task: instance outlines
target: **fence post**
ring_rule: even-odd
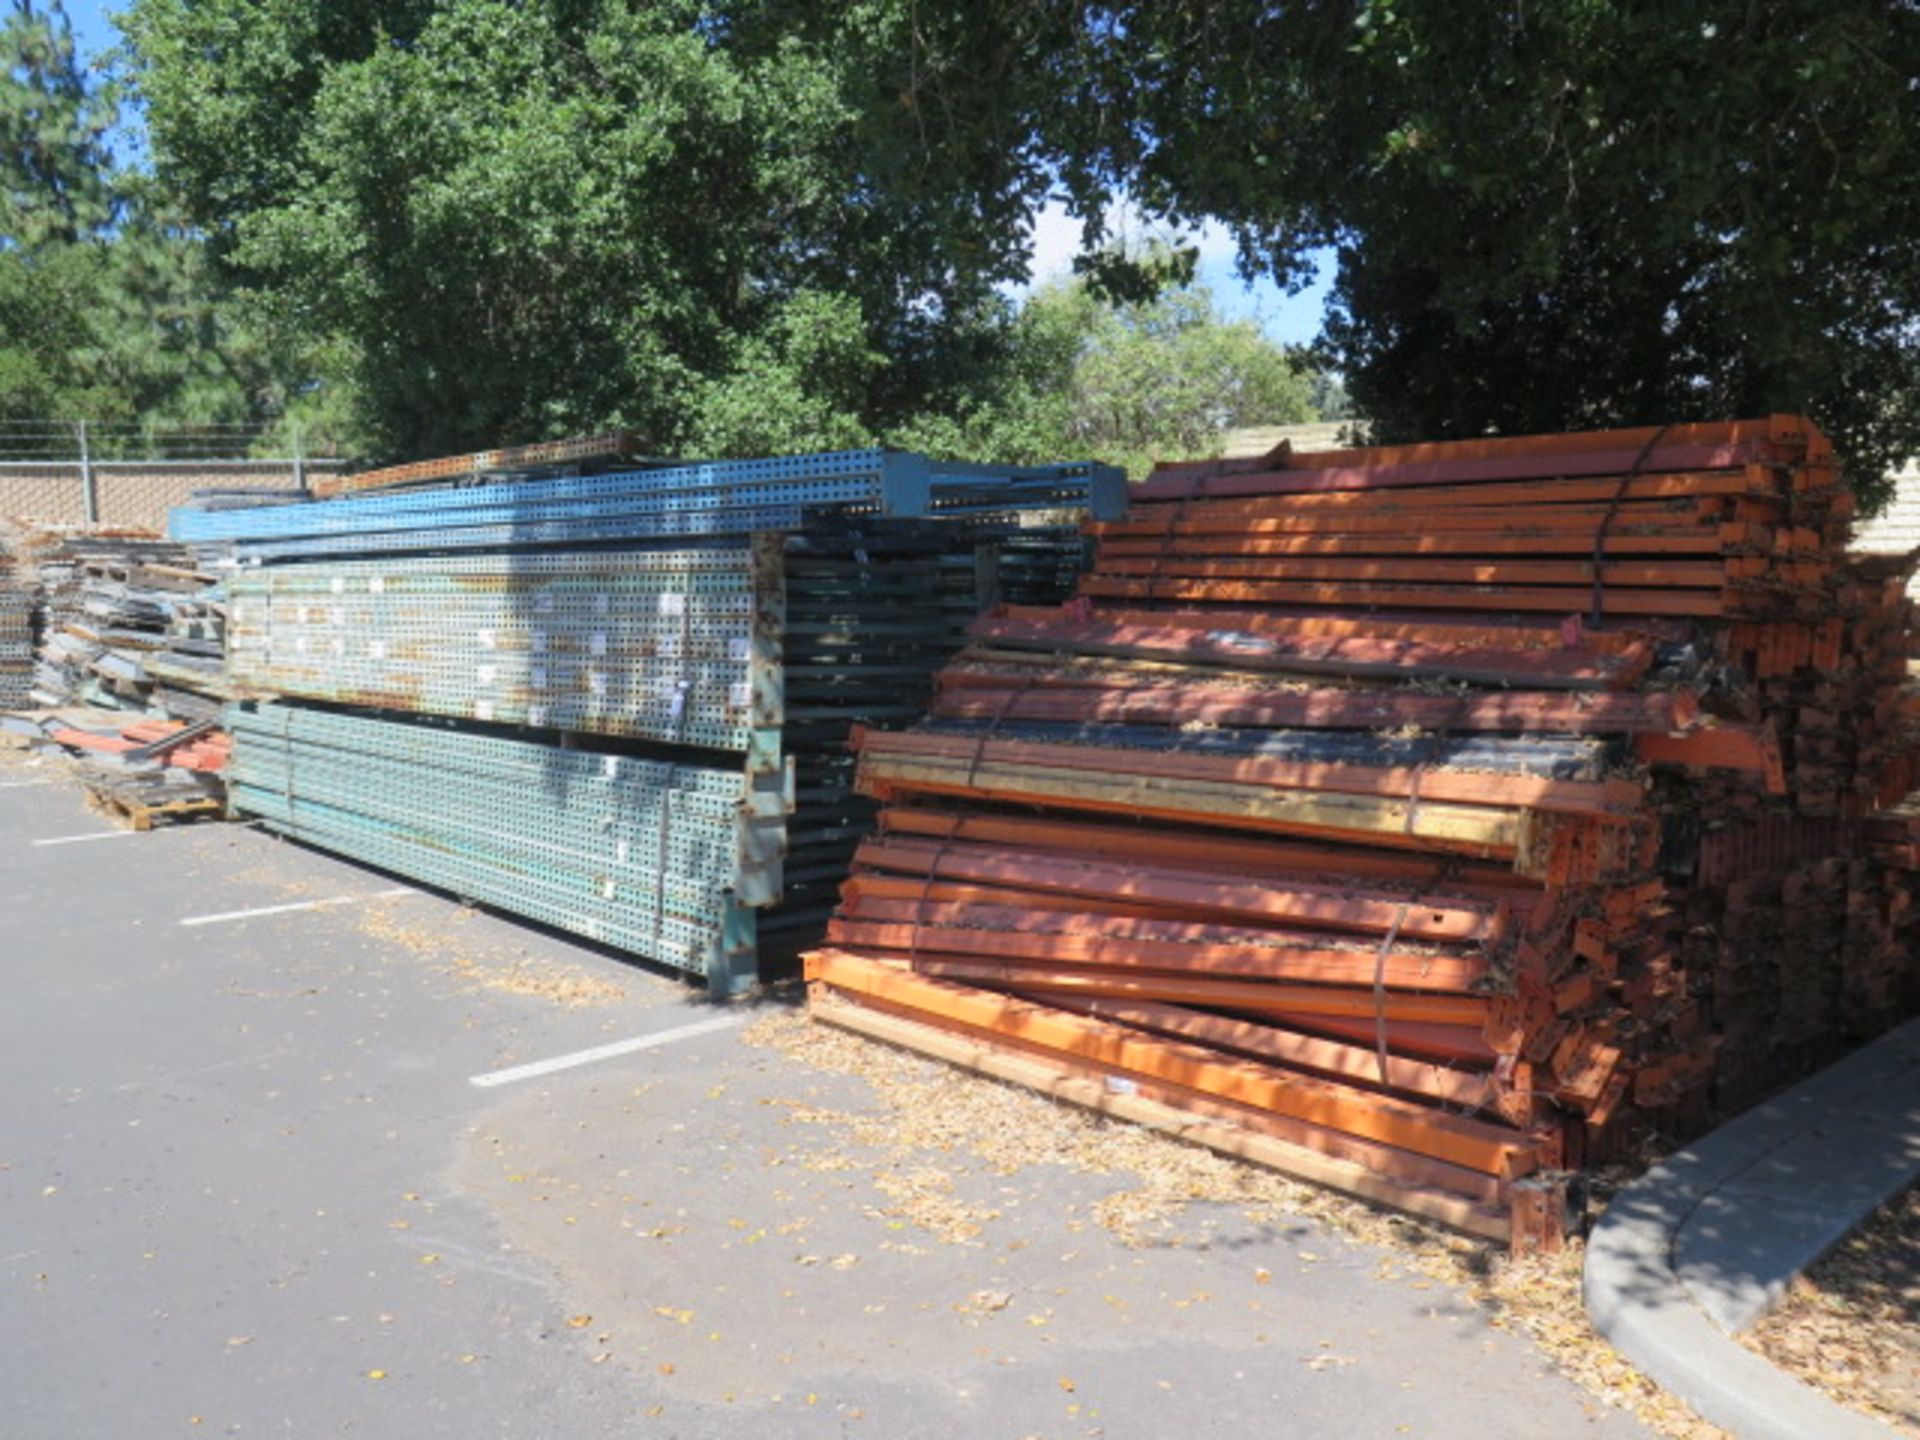
[[[86,522],[91,525],[98,524],[100,518],[98,492],[89,448],[86,421],[77,421],[77,430],[84,514]]]
[[[293,468],[294,488],[299,491],[306,491],[306,479],[303,438],[301,426],[296,422],[291,427],[293,446]]]

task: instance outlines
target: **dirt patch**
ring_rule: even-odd
[[[1880,1419],[1908,1435],[1920,1438],[1920,1188],[1888,1205],[1796,1282],[1781,1306],[1742,1337],[1748,1347],[1839,1402]]]
[[[1023,1088],[980,1077],[790,1014],[757,1021],[743,1038],[815,1069],[864,1079],[872,1085],[879,1108],[864,1114],[793,1104],[794,1118],[830,1128],[852,1145],[876,1148],[890,1161],[874,1177],[890,1214],[942,1239],[966,1243],[993,1217],[957,1205],[939,1155],[970,1156],[1007,1175],[1041,1159],[1093,1174],[1135,1176],[1139,1184],[1105,1197],[1094,1213],[1098,1222],[1128,1245],[1152,1244],[1189,1206],[1230,1205],[1258,1224],[1310,1217],[1351,1240],[1381,1249],[1377,1278],[1464,1289],[1495,1326],[1530,1339],[1555,1368],[1601,1400],[1676,1440],[1718,1440],[1724,1434],[1633,1368],[1588,1323],[1579,1287],[1584,1250],[1577,1243],[1559,1257],[1516,1261],[1494,1247],[1145,1129],[1050,1100]],[[830,1152],[814,1163],[832,1166],[837,1158]]]

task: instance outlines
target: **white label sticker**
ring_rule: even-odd
[[[345,643],[344,639],[336,638],[331,641],[331,651],[335,656],[342,657],[345,655]]]
[[[530,726],[541,727],[546,725],[548,717],[548,708],[543,705],[532,705],[528,707],[527,722]]]
[[[603,775],[607,778],[616,778],[619,772],[619,760],[617,756],[608,755],[603,758]]]
[[[611,901],[615,895],[615,889],[614,882],[610,879],[605,879],[602,884],[602,893],[604,898]]]
[[[295,638],[295,652],[301,654],[306,654],[308,647],[308,641],[306,636],[300,636]]]
[[[490,721],[494,719],[495,709],[493,702],[481,700],[476,702],[475,707],[476,718],[482,721]]]
[[[386,589],[386,577],[376,575],[369,579],[369,592],[376,595],[384,594]]]
[[[616,851],[617,861],[623,865],[628,863],[630,850],[628,841],[622,840],[617,843]]]
[[[681,647],[680,638],[676,635],[668,635],[660,638],[657,645],[656,653],[658,657],[666,659],[677,659],[681,653]]]
[[[733,636],[728,639],[728,657],[730,661],[739,662],[747,661],[751,654],[751,643],[748,637],[742,636]]]
[[[544,666],[535,666],[530,669],[530,684],[537,689],[544,689],[548,682],[548,672]]]
[[[590,635],[589,646],[590,654],[597,657],[606,655],[608,649],[607,638],[604,632],[594,632]]]
[[[1252,653],[1269,652],[1275,649],[1276,642],[1266,637],[1247,632],[1221,630],[1206,632],[1206,639],[1211,643],[1225,649]]]
[[[376,660],[384,660],[387,655],[387,647],[384,641],[369,641],[368,650],[369,657]]]
[[[335,626],[344,626],[346,622],[346,610],[342,607],[332,607],[330,614],[330,621]]]
[[[497,675],[497,666],[490,664],[478,666],[476,672],[477,683],[484,685],[489,685],[495,682]]]
[[[590,692],[596,696],[604,696],[607,692],[607,678],[604,673],[596,671],[587,671],[587,679]]]
[[[749,682],[740,682],[730,687],[730,700],[733,707],[740,708],[745,708],[750,706],[752,702],[752,688]]]
[[[661,615],[676,616],[685,614],[687,606],[687,595],[681,592],[663,592],[658,599],[658,610]]]
[[[304,625],[310,623],[310,612],[309,607],[303,605],[298,608],[297,615],[299,624]]]
[[[331,590],[333,594],[338,595],[344,594],[346,585],[345,577],[336,576],[331,578]]]
[[[492,629],[482,629],[477,632],[478,642],[483,649],[496,649],[496,632]]]

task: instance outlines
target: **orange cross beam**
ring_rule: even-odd
[[[1148,934],[1133,936],[1088,933],[1103,917],[1045,912],[1015,912],[1030,928],[1016,932],[944,923],[937,917],[886,920],[843,914],[829,922],[828,939],[849,948],[923,951],[997,959],[1035,961],[1057,966],[1088,965],[1209,976],[1228,975],[1305,983],[1366,986],[1378,969],[1385,985],[1398,989],[1438,993],[1465,993],[1488,976],[1488,964],[1482,957],[1409,953],[1404,947],[1377,957],[1371,949],[1344,949],[1303,943],[1301,937],[1282,934],[1229,941],[1203,939],[1171,940]],[[986,907],[970,907],[966,918],[982,918]]]
[[[887,837],[863,842],[855,855],[856,865],[1102,899],[1110,896],[1132,902],[1175,906],[1208,914],[1376,933],[1396,927],[1409,939],[1444,941],[1486,941],[1500,933],[1505,913],[1500,903],[1448,894],[1414,896],[1337,880],[1324,884],[1305,879],[1208,876],[1080,856],[1013,851],[994,846]]]
[[[1072,859],[1117,858],[1165,869],[1195,868],[1209,879],[1232,879],[1235,874],[1277,876],[1290,881],[1323,878],[1349,892],[1358,884],[1412,885],[1456,896],[1506,900],[1518,891],[1531,896],[1536,890],[1505,867],[1444,862],[1369,848],[1343,849],[1322,844],[1306,844],[1277,837],[1232,836],[1215,832],[1183,832],[1160,825],[1152,828],[1079,819],[944,810],[898,804],[882,812],[881,829],[887,837],[912,835],[1073,852]]]
[[[1309,1019],[1320,1016],[1365,1017],[1454,1026],[1485,1022],[1491,1003],[1483,997],[1386,992],[1378,997],[1367,989],[1179,975],[1136,974],[922,953],[910,962],[917,973],[1030,994],[1063,993],[1122,999],[1159,1000]]]
[[[1230,1057],[1184,1043],[1149,1037],[1052,1007],[940,981],[833,949],[807,955],[806,978],[854,995],[869,994],[896,1004],[1104,1065],[1423,1154],[1490,1175],[1516,1177],[1537,1168],[1536,1149],[1528,1137],[1497,1126]]]
[[[1117,1001],[1060,996],[1052,1003],[1090,1016],[1153,1031],[1369,1087],[1382,1084],[1377,1050],[1272,1025],[1235,1019],[1163,1003]],[[1496,1087],[1487,1071],[1468,1070],[1388,1053],[1385,1086],[1430,1100],[1477,1110],[1489,1102]]]
[[[968,767],[1001,764],[1315,791],[1542,810],[1601,818],[1636,814],[1644,801],[1644,786],[1632,780],[1560,780],[1521,775],[1283,760],[1268,757],[1146,751],[1097,745],[986,739],[973,736],[880,731],[855,725],[849,742],[865,761],[896,757],[958,761]]]
[[[1591,593],[1576,586],[1427,585],[1351,582],[1197,580],[1106,577],[1095,574],[1082,580],[1081,593],[1094,597],[1173,600],[1185,602],[1260,603],[1397,606],[1410,609],[1461,608],[1490,611],[1509,610],[1579,614],[1591,607]],[[1604,589],[1600,609],[1606,615],[1723,617],[1747,613],[1747,604],[1739,592],[1686,589],[1615,588]]]
[[[1015,680],[1004,673],[970,671],[952,664],[937,679],[932,714],[945,718],[983,718],[1177,725],[1193,723],[1281,728],[1390,730],[1409,725],[1436,732],[1544,732],[1566,734],[1656,733],[1665,735],[1691,728],[1700,715],[1696,696],[1680,691],[1654,693],[1509,691],[1442,696],[1360,688],[1295,689],[1131,683],[1116,675],[1066,673]]]

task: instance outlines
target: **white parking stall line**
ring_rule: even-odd
[[[411,887],[399,887],[366,895],[343,896],[183,918],[178,923],[185,928],[242,921],[254,918],[321,909],[343,905],[363,903],[381,899],[417,895],[419,891]]]
[[[559,1056],[470,1077],[470,1082],[477,1087],[488,1088],[539,1077],[572,1068],[668,1045],[741,1025],[747,1017],[731,1014],[695,1022],[662,1032],[598,1046]]]
[[[111,839],[128,838],[144,833],[130,830],[114,830],[110,831],[35,840],[30,843],[36,847],[55,846]]]

